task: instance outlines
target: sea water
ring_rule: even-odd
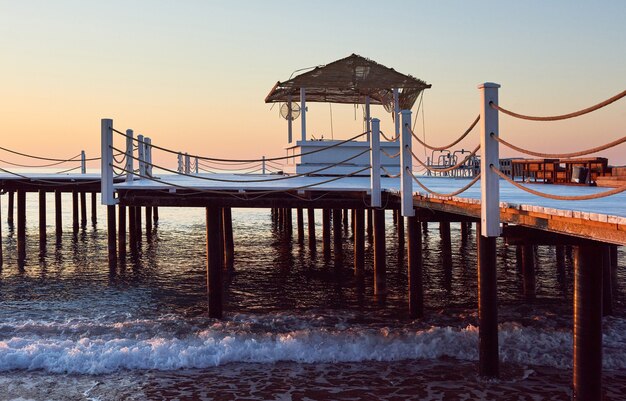
[[[300,244],[295,230],[291,237],[273,224],[268,209],[233,209],[235,260],[233,271],[225,272],[224,320],[207,318],[205,225],[203,209],[159,209],[160,219],[148,239],[144,233],[139,249],[114,268],[107,267],[106,216],[99,214],[96,226],[89,223],[76,234],[71,233],[71,199],[64,194],[64,235],[57,241],[54,232],[54,205],[49,199],[48,240],[44,251],[39,248],[36,194],[27,195],[27,260],[23,267],[16,263],[16,231],[6,223],[7,197],[2,195],[2,242],[5,260],[0,273],[0,400],[243,399],[570,399],[572,358],[572,260],[568,254],[564,271],[557,270],[553,247],[537,248],[537,300],[526,302],[514,248],[498,243],[499,333],[502,377],[498,380],[483,380],[477,374],[478,348],[475,233],[463,241],[458,225],[452,224],[452,264],[446,266],[437,224],[431,223],[424,237],[425,318],[411,321],[407,316],[406,250],[401,251],[391,213],[387,213],[387,295],[383,299],[373,294],[372,243],[366,242],[366,268],[362,280],[354,276],[350,227],[343,230],[343,248],[325,261],[321,246],[321,212],[317,216],[317,252],[310,251],[306,237]],[[626,325],[624,301],[624,252],[620,250],[620,268],[614,275],[615,316],[603,318],[603,358],[607,399],[620,400],[626,385]]]

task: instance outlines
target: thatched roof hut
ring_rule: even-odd
[[[272,89],[265,99],[265,103],[282,102],[287,102],[300,96],[300,89],[306,89],[306,102],[320,102],[362,104],[366,103],[382,105],[389,111],[393,110],[393,89],[399,90],[399,109],[411,109],[422,90],[430,88],[430,84],[411,76],[400,73],[392,69],[356,54],[347,57],[303,73],[284,82],[278,82]]]

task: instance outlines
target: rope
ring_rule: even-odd
[[[384,166],[380,166],[380,167],[385,173],[389,178],[396,178],[400,177],[401,174],[400,173],[396,174],[395,175],[390,173]]]
[[[3,150],[10,153],[30,158],[47,161],[58,162],[60,163],[74,161],[81,156],[80,154],[73,157],[69,159],[59,159],[43,157],[31,155],[19,152],[2,147],[0,147],[0,150]],[[29,167],[27,166],[19,166],[22,167]],[[49,167],[47,166],[40,166],[43,167]],[[36,167],[38,166],[34,166],[32,167]]]
[[[356,158],[369,151],[369,148],[349,158],[325,167],[305,173],[297,174],[290,176],[284,176],[280,177],[255,180],[233,180],[216,178],[212,178],[184,173],[153,164],[147,161],[142,161],[147,165],[175,174],[182,176],[190,177],[208,181],[227,182],[231,183],[270,182],[291,179],[308,175],[320,172],[344,163]],[[138,158],[131,156],[134,160],[138,160]],[[111,148],[115,150],[119,150],[115,148]],[[366,169],[370,169],[369,165]]]
[[[31,168],[43,168],[55,166],[61,164],[65,163],[68,161],[63,161],[42,165],[27,165],[15,163],[3,160],[0,160],[0,162],[6,164],[18,167]]]
[[[382,148],[379,150],[388,157],[393,159],[399,157],[401,152],[399,151],[396,153],[392,155],[387,152]]]
[[[626,185],[603,192],[594,194],[574,196],[558,195],[550,194],[534,190],[524,186],[513,180],[497,169],[491,164],[491,170],[495,172],[497,175],[516,187],[529,193],[545,198],[556,200],[566,200],[570,201],[598,199],[613,195],[626,191]]]
[[[433,195],[448,198],[452,197],[464,192],[476,183],[480,179],[481,175],[480,173],[470,181],[467,185],[456,191],[447,194],[435,192],[427,187],[417,179],[413,173],[408,170],[408,167],[407,170],[410,174],[413,180],[422,188],[427,192]]]
[[[480,115],[476,117],[476,118],[465,132],[456,140],[447,146],[443,146],[437,147],[429,145],[423,141],[416,135],[412,129],[411,130],[412,135],[415,140],[423,146],[427,148],[432,150],[437,151],[445,150],[451,148],[465,138],[472,130],[476,126],[480,119]],[[407,128],[411,129],[410,128],[407,124]]]
[[[0,167],[0,171],[23,179],[28,180],[34,185],[47,186],[58,186],[60,182],[56,181],[46,180],[32,178],[21,174],[10,171]],[[72,182],[73,185],[83,185],[97,183],[101,182],[101,180],[91,180],[89,181]],[[40,184],[36,184],[39,182]]]
[[[70,172],[81,168],[81,166],[78,166],[71,168],[54,173],[56,174],[62,174]]]
[[[426,164],[416,156],[411,148],[411,153],[414,159],[422,166],[429,171],[434,172],[447,172],[451,171],[460,167],[472,157],[475,155],[480,148],[480,143],[477,147],[460,162],[452,166],[445,168],[434,168]]]
[[[394,138],[390,138],[385,135],[383,131],[379,131],[379,132],[386,140],[390,142],[394,142],[398,140],[400,137],[400,135],[399,135]]]
[[[626,142],[626,136],[623,137],[604,145],[589,149],[577,152],[557,154],[543,153],[533,151],[516,146],[510,143],[491,133],[491,137],[495,139],[498,142],[510,148],[519,152],[534,156],[545,158],[568,158],[587,155],[593,153],[608,149]]]
[[[354,140],[369,133],[369,131],[367,131],[332,145],[327,146],[323,148],[307,152],[289,156],[266,158],[265,161],[283,160],[313,154],[324,151],[328,149],[333,148]],[[195,155],[189,155],[190,157],[194,157],[203,160],[217,162],[249,163],[262,162],[264,159],[227,159],[206,157]],[[151,143],[151,147],[160,150],[177,155],[180,153]],[[134,142],[138,139],[129,136],[122,132],[114,128],[110,128],[115,132],[127,138],[131,138]]]
[[[497,105],[490,101],[490,107],[503,113],[514,117],[527,120],[538,121],[551,121],[562,120],[580,116],[597,110],[610,104],[626,96],[626,90],[602,102],[590,107],[574,112],[562,115],[538,117],[539,116],[529,116],[516,113],[512,112]]]

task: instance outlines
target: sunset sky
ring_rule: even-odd
[[[99,156],[100,118],[112,118],[117,129],[131,128],[152,138],[153,143],[208,156],[240,158],[283,155],[286,142],[286,122],[263,100],[276,81],[288,79],[294,70],[324,64],[356,53],[432,84],[424,98],[424,122],[421,113],[415,129],[435,145],[447,144],[463,132],[479,112],[478,84],[487,81],[500,83],[500,105],[518,112],[533,115],[563,114],[593,105],[626,89],[626,2],[622,1],[357,1],[172,1],[0,0],[0,131],[2,147],[53,157],[72,156],[84,148],[89,156]],[[595,146],[626,135],[626,98],[593,114],[563,122],[543,123],[520,121],[501,115],[501,137],[539,151],[573,151]],[[362,110],[349,106],[332,106],[334,138],[346,138],[362,131]],[[331,137],[329,105],[309,104],[308,131],[315,136]],[[625,145],[603,153],[614,164],[626,164]],[[391,116],[376,106],[371,113],[383,121],[383,127],[391,127]],[[478,141],[478,129],[460,146],[471,150]],[[20,160],[0,151],[0,160]],[[173,166],[173,158],[162,160]]]

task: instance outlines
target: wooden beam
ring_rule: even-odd
[[[353,238],[354,242],[354,274],[359,277],[363,275],[364,269],[365,257],[364,259],[365,249],[365,211],[361,209],[354,211],[354,234]]]
[[[386,255],[385,232],[385,209],[373,209],[373,216],[374,246],[374,295],[382,295],[386,294]]]
[[[499,374],[498,327],[497,292],[496,257],[496,237],[485,237],[481,235],[478,225],[476,229],[478,245],[478,293],[479,315],[479,374],[484,377],[497,378]]]
[[[408,281],[409,303],[409,314],[410,318],[414,319],[423,317],[424,313],[423,280],[422,245],[422,235],[420,227],[420,223],[416,216],[407,217],[408,239]]]
[[[222,274],[220,240],[220,207],[212,205],[206,208],[206,240],[207,262],[207,286],[209,302],[209,317],[214,318],[221,319],[223,314],[222,291]]]

